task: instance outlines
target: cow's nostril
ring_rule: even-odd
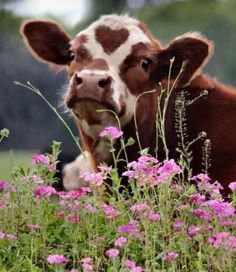
[[[81,85],[83,83],[83,79],[77,75],[76,74],[75,79],[76,83],[79,85]]]
[[[109,77],[105,79],[101,79],[98,83],[99,87],[103,88],[104,89],[107,87],[109,87],[111,83],[111,81],[110,77]]]

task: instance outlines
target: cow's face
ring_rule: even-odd
[[[154,89],[156,84],[160,81],[168,78],[169,65],[169,61],[172,57],[176,57],[172,70],[173,78],[177,75],[184,60],[188,61],[185,71],[179,79],[179,83],[183,85],[187,83],[193,75],[202,65],[204,61],[208,56],[210,51],[210,46],[209,42],[198,35],[184,35],[176,39],[166,48],[162,49],[159,44],[152,36],[145,26],[135,19],[125,16],[110,15],[102,17],[72,39],[55,23],[46,21],[30,21],[25,23],[22,28],[22,32],[29,47],[41,60],[55,64],[67,66],[70,79],[68,90],[65,99],[66,105],[72,112],[75,118],[79,120],[85,131],[87,126],[104,125],[104,116],[98,114],[96,109],[108,109],[113,111],[119,116],[122,125],[128,122],[133,116],[136,98],[143,92]]]

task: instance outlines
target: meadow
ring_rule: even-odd
[[[66,192],[58,192],[51,186],[55,181],[54,176],[56,171],[57,157],[60,151],[60,143],[53,141],[51,154],[33,154],[29,166],[14,167],[10,182],[0,180],[0,267],[2,272],[16,271],[68,271],[72,272],[81,271],[127,271],[235,271],[236,263],[236,238],[235,234],[236,224],[235,210],[236,202],[236,181],[229,184],[232,191],[231,199],[227,201],[222,198],[219,182],[210,183],[210,179],[204,172],[190,178],[197,183],[191,185],[180,165],[173,160],[167,160],[160,162],[155,158],[148,155],[147,151],[143,151],[138,160],[127,163],[127,171],[123,172],[122,176],[118,175],[117,169],[106,165],[101,165],[99,173],[84,173],[81,177],[89,183],[90,187],[83,187],[76,191]],[[117,128],[109,127],[99,134],[111,144],[118,140],[122,140],[122,132]],[[128,177],[132,191],[122,187],[121,177]],[[106,188],[106,183],[109,179],[112,184],[108,194]]]
[[[118,127],[106,127],[99,135],[108,145],[114,161],[113,166],[101,164],[98,173],[86,172],[79,176],[89,184],[75,191],[65,192],[57,192],[53,186],[61,143],[53,141],[51,152],[46,154],[32,154],[30,162],[27,154],[25,154],[26,164],[21,166],[23,156],[9,155],[16,166],[11,169],[11,177],[6,176],[7,180],[0,180],[0,272],[32,271],[37,272],[68,271],[72,272],[83,271],[134,272],[151,271],[174,272],[213,271],[219,272],[236,271],[236,181],[232,181],[229,186],[231,193],[226,199],[221,195],[221,184],[213,180],[207,174],[210,164],[210,140],[204,141],[203,172],[193,176],[191,166],[192,153],[191,146],[195,141],[206,136],[203,132],[189,143],[187,139],[184,93],[176,107],[176,128],[182,143],[183,150],[180,149],[180,157],[178,161],[168,158],[168,149],[165,143],[164,125],[166,108],[172,87],[161,92],[158,103],[164,98],[164,108],[158,107],[157,130],[158,136],[163,142],[164,150],[167,155],[163,162],[148,154],[148,149],[141,149],[137,161],[126,161],[126,169],[122,174],[118,174],[117,164],[128,147],[136,143],[134,139],[124,139],[117,115]],[[29,83],[26,85],[17,83],[41,97],[67,128],[78,148],[80,144],[58,112],[47,100],[40,91]],[[8,129],[2,129],[0,137],[0,142],[9,136]],[[123,186],[122,181],[125,177],[128,181],[129,188]],[[120,150],[115,150],[117,141],[120,141]],[[136,137],[140,146],[138,132]]]

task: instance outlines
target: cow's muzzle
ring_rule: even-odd
[[[67,97],[66,104],[68,108],[73,109],[77,103],[90,100],[103,105],[109,106],[113,109],[115,107],[114,102],[112,96],[113,92],[112,85],[112,78],[105,73],[97,74],[87,74],[79,72],[73,76],[72,82],[69,88]]]

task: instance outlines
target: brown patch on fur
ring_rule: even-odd
[[[138,43],[134,45],[133,44],[131,53],[128,55],[120,67],[120,75],[123,81],[125,82],[132,94],[137,95],[142,92],[152,90],[155,86],[155,82],[152,78],[152,72],[154,69],[156,60],[155,59],[155,55],[159,47],[155,44],[153,45],[141,43]],[[141,61],[144,59],[150,59],[151,62],[149,68],[145,71],[141,66]]]
[[[162,81],[163,79],[167,79],[170,67],[170,61],[173,57],[174,59],[171,72],[171,79],[175,79],[180,72],[183,62],[186,62],[184,69],[180,76],[177,84],[180,86],[187,84],[192,77],[199,72],[201,72],[197,70],[201,69],[208,60],[211,55],[213,49],[213,45],[207,40],[200,36],[193,37],[191,36],[184,35],[177,39],[173,40],[166,48],[160,51],[157,55],[157,68],[156,73],[158,82]]]
[[[113,52],[118,48],[128,39],[129,33],[127,29],[122,28],[118,30],[113,30],[110,28],[106,26],[100,26],[96,28],[95,33],[96,41],[100,43],[102,46],[104,50],[107,54],[111,54]]]

